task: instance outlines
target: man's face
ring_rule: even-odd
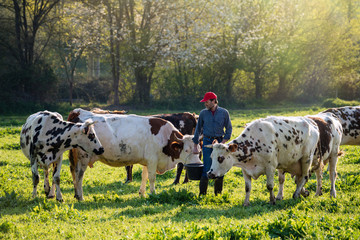
[[[209,110],[213,108],[215,104],[215,102],[214,104],[215,100],[211,101],[212,100],[206,100],[208,101],[204,102],[205,107]]]

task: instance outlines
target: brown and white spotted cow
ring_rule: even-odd
[[[256,120],[248,124],[240,136],[226,144],[217,143],[207,147],[213,147],[213,151],[211,155],[212,160],[212,164],[208,173],[210,178],[221,177],[230,170],[232,166],[242,167],[245,183],[245,187],[246,195],[244,205],[248,207],[251,188],[251,178],[256,179],[261,175],[266,175],[267,181],[267,188],[270,193],[270,203],[275,204],[276,200],[273,192],[274,182],[274,176],[277,168],[293,174],[300,173],[300,177],[296,179],[297,187],[293,197],[298,198],[302,189],[307,181],[314,154],[319,137],[319,133],[318,128],[315,122],[308,118],[300,117],[266,117],[268,118]]]
[[[20,138],[20,142],[21,148],[25,156],[30,160],[32,173],[33,185],[33,191],[32,196],[36,198],[37,192],[37,186],[39,182],[38,165],[44,169],[44,185],[45,193],[48,198],[53,198],[55,194],[55,185],[57,190],[56,197],[57,201],[63,201],[60,186],[60,173],[62,162],[62,156],[65,151],[70,149],[79,147],[89,156],[102,154],[104,150],[93,128],[93,122],[90,120],[83,123],[74,124],[74,123],[63,121],[62,117],[59,113],[46,111],[42,111],[31,115],[27,118],[26,122],[22,127]],[[53,182],[51,191],[48,178],[49,166],[54,163]]]
[[[188,112],[183,112],[185,113],[165,114],[151,115],[151,117],[155,117],[160,118],[166,120],[170,122],[184,135],[193,135],[197,124],[196,115]],[[181,174],[183,169],[184,165],[183,163],[178,163],[177,167],[177,171],[175,179],[173,183],[175,185],[179,183]],[[132,180],[132,171],[133,165],[129,165],[131,166],[126,166],[127,176],[126,183],[131,182]],[[186,174],[183,183],[187,183],[188,179],[187,175]],[[198,157],[201,158],[201,156]]]
[[[146,183],[149,178],[151,194],[155,192],[155,183],[156,173],[162,174],[168,170],[174,168],[178,162],[189,163],[201,163],[198,155],[193,153],[193,148],[192,135],[187,135],[183,136],[170,122],[158,118],[133,115],[101,114],[97,114],[81,109],[75,109],[70,114],[68,118],[77,121],[83,122],[89,119],[97,122],[94,129],[98,132],[98,137],[102,143],[105,151],[103,155],[91,157],[86,154],[80,149],[71,150],[70,161],[74,166],[72,169],[74,178],[75,196],[78,200],[83,200],[82,182],[84,173],[88,165],[98,161],[114,167],[120,167],[135,164],[139,164],[143,165],[142,180],[139,195],[145,196]]]
[[[313,121],[317,124],[319,131],[320,136],[313,162],[313,169],[310,171],[315,171],[317,180],[316,196],[322,195],[322,177],[323,165],[329,163],[329,171],[331,186],[330,194],[332,197],[336,197],[335,183],[336,179],[336,166],[339,152],[339,148],[342,137],[342,132],[343,130],[340,122],[338,118],[331,113],[318,113],[320,114],[305,116]],[[285,178],[284,171],[279,169],[279,191],[276,199],[280,201],[283,197],[283,189]],[[303,190],[305,195],[310,194],[304,188]],[[296,178],[300,177],[300,171],[296,175],[295,173]]]
[[[360,106],[347,106],[343,107],[337,108],[332,108],[324,111],[324,114],[328,112],[333,114],[339,119],[342,126],[343,131],[341,143],[340,145],[360,145]]]

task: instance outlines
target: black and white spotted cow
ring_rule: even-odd
[[[360,145],[360,106],[344,106],[346,107],[334,108],[328,109],[323,112],[326,113],[328,112],[333,114],[339,119],[342,126],[343,132],[342,136],[341,145]]]
[[[160,118],[166,120],[170,122],[184,135],[193,135],[197,124],[196,115],[188,112],[183,112],[185,113],[163,114],[151,115],[151,117],[155,117]],[[175,185],[179,183],[181,174],[183,169],[184,165],[183,163],[178,163],[177,167],[177,171],[175,179],[173,183]],[[126,182],[131,182],[132,180],[132,171],[133,165],[129,165],[131,166],[126,166],[127,176]],[[186,174],[183,183],[189,182],[188,181],[188,179]]]
[[[312,171],[315,171],[317,180],[316,196],[322,195],[322,177],[323,165],[329,163],[329,171],[331,186],[330,194],[332,197],[336,197],[335,183],[337,174],[336,171],[336,166],[339,152],[339,148],[342,137],[343,130],[340,122],[338,118],[331,113],[318,113],[320,114],[305,116],[312,120],[317,124],[319,131],[320,138],[318,143],[313,162],[313,167]],[[279,191],[276,199],[280,201],[283,197],[283,189],[285,178],[284,171],[279,169]],[[304,194],[308,196],[308,191],[304,190]],[[300,173],[295,176],[298,178]]]
[[[175,167],[179,162],[186,163],[201,163],[198,155],[193,153],[194,145],[192,141],[193,135],[183,135],[169,122],[159,118],[133,115],[103,114],[96,114],[79,108],[73,110],[69,115],[69,120],[74,121],[83,122],[89,119],[98,122],[95,126],[98,136],[104,147],[104,155],[91,157],[86,155],[81,149],[73,149],[70,153],[69,157],[73,176],[75,191],[75,197],[79,200],[83,200],[82,180],[87,166],[97,161],[99,161],[110,166],[119,167],[137,164],[143,165],[142,180],[139,192],[140,196],[145,196],[146,187],[146,183],[149,178],[151,194],[155,192],[155,185],[156,173],[162,174],[167,171]]]
[[[226,144],[217,143],[207,147],[213,147],[212,157],[212,164],[208,173],[210,178],[214,178],[221,177],[230,170],[232,166],[242,167],[245,183],[245,189],[246,193],[244,205],[248,207],[251,188],[251,179],[256,179],[261,175],[266,175],[267,181],[267,188],[270,193],[270,203],[275,204],[276,200],[273,192],[274,182],[274,176],[277,168],[292,174],[299,174],[300,177],[296,179],[297,186],[293,197],[298,199],[303,188],[309,177],[309,172],[313,159],[314,154],[319,137],[319,133],[318,128],[315,122],[308,118],[300,117],[268,117],[264,119],[259,119],[248,124],[240,136]]]
[[[62,155],[67,150],[78,147],[84,150],[88,156],[103,154],[104,150],[93,128],[93,122],[90,120],[83,123],[74,124],[70,122],[64,121],[62,117],[59,113],[46,111],[42,111],[31,115],[27,118],[26,122],[22,127],[20,138],[20,142],[21,148],[25,156],[30,160],[32,173],[33,185],[33,191],[32,196],[37,197],[37,186],[39,182],[38,165],[44,169],[44,185],[45,193],[48,198],[53,198],[55,194],[55,186],[56,188],[56,199],[59,201],[63,201],[60,187],[60,173],[62,162]],[[54,163],[53,182],[51,191],[48,178],[49,166]]]

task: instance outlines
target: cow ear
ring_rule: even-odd
[[[238,146],[237,144],[230,144],[228,148],[230,152],[235,152],[237,150]]]
[[[89,126],[84,126],[82,129],[82,133],[87,135],[89,131]]]
[[[181,142],[177,142],[175,141],[171,143],[171,147],[173,150],[177,152],[183,149],[183,143]]]
[[[82,132],[87,135],[89,133],[90,127],[90,126],[94,124],[94,123],[96,123],[91,120],[86,120],[82,127]]]

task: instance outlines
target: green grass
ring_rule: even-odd
[[[75,201],[68,157],[65,153],[61,176],[61,186],[64,200],[62,204],[53,199],[48,200],[44,197],[42,169],[39,171],[41,175],[37,198],[31,198],[32,184],[30,164],[21,151],[19,145],[19,135],[21,127],[27,116],[14,116],[10,118],[1,117],[0,138],[0,239],[160,239],[268,239],[272,238],[285,239],[360,239],[360,146],[341,146],[347,154],[340,158],[337,166],[338,178],[336,183],[337,199],[330,198],[330,186],[329,175],[326,171],[323,180],[323,196],[315,197],[316,180],[314,175],[305,186],[310,190],[310,197],[295,200],[291,198],[296,186],[288,173],[286,177],[284,199],[274,206],[269,205],[269,194],[266,188],[265,176],[253,181],[249,207],[242,207],[245,194],[244,182],[240,168],[232,168],[225,177],[223,194],[215,197],[213,191],[213,184],[211,180],[206,197],[198,197],[198,181],[192,181],[187,184],[172,185],[176,170],[172,170],[162,175],[157,175],[156,184],[156,194],[151,195],[147,185],[147,196],[141,199],[138,194],[141,180],[141,165],[134,166],[134,182],[127,184],[123,184],[126,177],[125,168],[114,168],[95,162],[94,167],[86,171],[83,184],[85,201],[81,202]],[[301,108],[296,107],[284,109],[230,110],[233,127],[232,139],[241,133],[244,125],[254,119],[274,115],[299,116],[316,113],[324,109],[316,107]],[[141,114],[153,114],[157,111],[135,112]]]

